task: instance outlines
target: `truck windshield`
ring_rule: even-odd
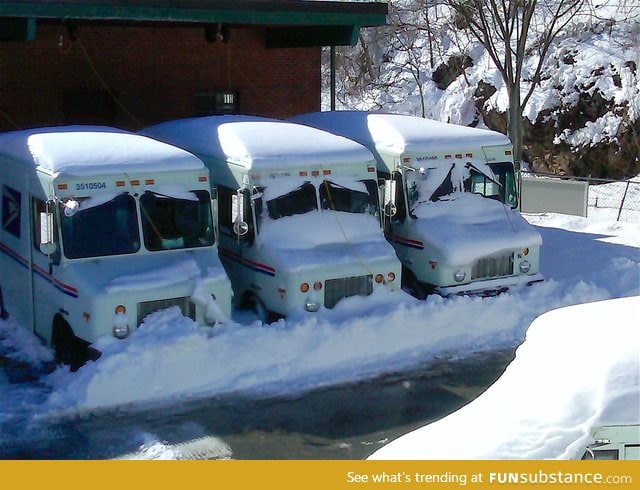
[[[121,194],[106,202],[98,205],[90,205],[83,210],[83,205],[90,202],[90,198],[78,199],[80,204],[79,211],[68,217],[64,211],[64,204],[60,203],[60,211],[62,235],[64,254],[69,259],[127,254],[136,253],[140,247],[140,242],[136,210],[136,204],[134,198],[128,194]]]
[[[140,201],[144,241],[146,248],[151,251],[209,246],[214,243],[214,237],[210,198],[208,192],[203,190],[192,191],[193,199],[181,199],[147,191],[141,196]]]
[[[473,168],[467,168],[457,164],[450,167],[445,167],[434,169],[430,169],[426,176],[414,171],[405,172],[407,184],[407,197],[412,212],[421,203],[430,201],[434,202],[446,197],[457,191],[470,192],[481,195],[488,198],[497,200],[514,208],[518,207],[517,189],[513,166],[510,162],[488,164],[495,177],[495,181]],[[445,175],[444,170],[449,170]]]
[[[272,219],[278,219],[287,216],[292,216],[296,214],[303,214],[317,209],[317,204],[315,187],[310,182],[306,182],[294,190],[279,196],[266,202],[269,216]]]
[[[377,186],[375,180],[367,180],[356,183],[362,186],[361,190],[345,187],[330,181],[324,181],[319,187],[320,201],[322,209],[329,209],[339,211],[354,213],[365,213],[377,215],[378,209],[378,199]]]

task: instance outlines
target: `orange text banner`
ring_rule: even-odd
[[[640,461],[361,461],[245,461],[229,460],[225,461],[0,461],[0,468],[6,488],[86,489],[105,488],[113,489],[132,488],[206,488],[233,489],[358,490],[471,489],[522,489],[531,488],[580,489],[606,487],[613,489],[640,489]]]

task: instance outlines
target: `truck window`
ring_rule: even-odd
[[[468,182],[470,186],[469,191],[473,193],[482,195],[484,197],[491,198],[502,202],[501,190],[501,186],[497,183],[489,179],[484,175],[474,171],[471,172],[471,177]]]
[[[510,162],[500,163],[490,164],[491,168],[501,185],[501,201],[506,204],[514,208],[518,207],[518,195],[514,167]]]
[[[497,200],[514,208],[518,207],[518,202],[515,175],[513,165],[507,161],[503,163],[493,163],[489,165],[495,176],[498,183],[492,181],[482,174],[472,170],[470,180],[466,183],[469,187],[465,190],[493,199]]]
[[[224,232],[228,234],[232,233],[232,209],[231,211],[232,196],[236,192],[228,187],[221,186],[217,186],[218,198],[218,224],[221,232]]]
[[[317,210],[316,191],[314,186],[310,182],[306,182],[289,193],[277,197],[266,202],[269,217],[273,219],[278,219],[283,217],[306,213],[310,211]]]
[[[192,191],[194,200],[181,199],[148,191],[143,194],[140,199],[144,242],[147,249],[153,251],[210,246],[214,243],[213,223],[211,211],[209,192],[202,190]]]
[[[619,460],[619,450],[592,450],[590,451],[586,451],[582,457],[583,460],[589,460],[593,459],[598,460]]]
[[[363,191],[347,188],[330,181],[324,181],[320,186],[320,201],[322,209],[328,209],[353,213],[365,213],[377,215],[378,209],[377,189],[375,180],[369,180],[367,181],[361,181],[364,187]]]
[[[136,204],[134,198],[128,194],[121,194],[106,202],[98,205],[90,205],[90,198],[78,199],[80,205],[79,210],[71,216],[64,215],[64,203],[60,204],[59,214],[61,222],[63,246],[65,256],[72,259],[79,258],[129,254],[137,252],[140,247],[140,242],[137,221]]]
[[[402,176],[400,172],[394,171],[390,178],[396,181],[396,202],[397,210],[396,214],[392,217],[392,221],[396,223],[401,223],[405,221],[406,215],[406,211],[405,190]]]

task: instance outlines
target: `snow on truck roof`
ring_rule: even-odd
[[[205,168],[203,162],[191,153],[171,145],[146,137],[115,128],[103,126],[61,126],[0,133],[0,154],[11,157],[27,164],[33,165],[51,173],[64,173],[70,175],[110,174],[136,171],[137,172],[175,170],[200,170]]]
[[[392,114],[364,111],[328,111],[304,114],[291,118],[290,121],[297,122],[345,136],[365,145],[369,148],[386,149],[397,153],[431,151],[438,149],[467,148],[483,146],[506,145],[511,143],[508,137],[496,131],[467,127],[408,115]]]
[[[369,162],[374,160],[374,156],[362,145],[346,138],[307,126],[279,120],[252,116],[228,115],[190,118],[166,122],[145,129],[140,133],[180,146],[201,156],[229,161],[249,169],[270,168],[295,168],[307,165],[328,164],[345,164]]]

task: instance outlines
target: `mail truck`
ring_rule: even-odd
[[[210,170],[218,198],[220,239],[219,253],[232,282],[237,306],[252,307],[266,323],[297,310],[315,312],[323,308],[331,309],[344,298],[400,289],[401,265],[380,227],[377,177],[374,157],[365,147],[348,139],[302,125],[271,119],[237,115],[191,118],[167,122],[142,130],[144,134],[186,149],[201,158]]]
[[[0,305],[3,317],[11,316],[54,348],[57,359],[76,369],[88,359],[100,355],[94,344],[102,335],[125,339],[138,328],[149,313],[176,306],[187,316],[204,325],[222,322],[231,315],[232,289],[217,254],[209,171],[197,157],[183,150],[140,135],[100,126],[62,126],[0,133],[0,191],[2,200],[0,238]]]
[[[361,111],[331,111],[299,115],[291,120],[347,137],[364,145],[375,154],[379,179],[384,186],[385,233],[403,263],[405,284],[418,298],[434,292],[444,296],[459,294],[493,295],[519,285],[527,285],[544,280],[539,268],[541,236],[518,212],[518,189],[514,171],[513,148],[508,137],[495,131],[461,126],[412,116]]]

